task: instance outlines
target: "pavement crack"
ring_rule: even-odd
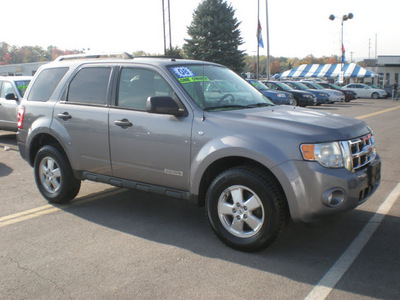
[[[36,276],[41,279],[50,283],[59,291],[65,296],[69,299],[72,299],[71,296],[67,293],[63,287],[59,286],[59,284],[55,281],[53,279],[47,278],[35,270],[31,268],[24,266],[23,266],[17,261],[16,261],[12,258],[10,258],[10,262],[16,265],[17,268],[25,272],[28,272]]]

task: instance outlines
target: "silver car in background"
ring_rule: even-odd
[[[0,129],[4,130],[17,132],[17,122],[18,118],[17,113],[18,107],[30,82],[32,78],[31,76],[0,76]]]

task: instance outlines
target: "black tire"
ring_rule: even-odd
[[[68,202],[75,198],[80,189],[81,181],[75,178],[68,160],[63,153],[53,146],[46,145],[39,150],[36,155],[34,165],[35,181],[40,193],[50,202],[59,204]]]
[[[379,94],[375,92],[373,93],[372,93],[371,97],[374,99],[378,99],[379,98]]]
[[[217,237],[227,245],[235,249],[248,252],[258,251],[265,248],[275,241],[286,225],[287,219],[285,200],[278,187],[278,183],[268,174],[258,169],[246,166],[241,166],[226,170],[218,176],[215,179],[211,184],[206,195],[206,212],[210,224]]]

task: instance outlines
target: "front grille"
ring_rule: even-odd
[[[350,153],[351,157],[349,157],[351,165],[350,167],[352,171],[356,171],[366,166],[376,158],[376,151],[374,138],[372,134],[366,135],[346,142]]]

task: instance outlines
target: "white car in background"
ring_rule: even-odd
[[[375,99],[382,98],[386,98],[387,96],[387,92],[385,91],[386,90],[373,88],[365,84],[359,83],[353,83],[344,86],[341,88],[351,90],[357,93],[358,98],[371,98]]]

